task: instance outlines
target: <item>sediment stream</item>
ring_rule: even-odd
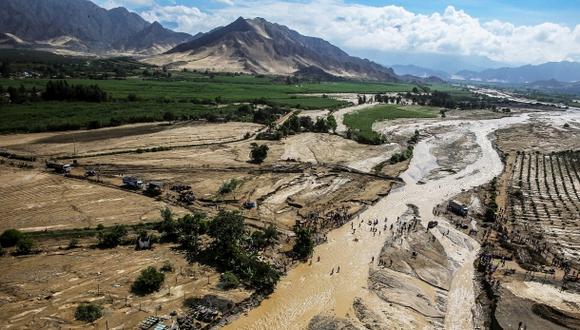
[[[389,309],[397,308],[404,313],[403,302],[398,307],[378,298],[376,292],[369,289],[369,274],[378,268],[379,257],[385,246],[392,238],[391,231],[384,232],[384,225],[388,228],[407,212],[410,204],[414,206],[425,232],[429,221],[438,221],[439,225],[429,232],[445,252],[450,279],[446,285],[442,310],[443,320],[437,323],[447,329],[473,329],[473,312],[475,305],[473,282],[473,262],[480,247],[476,241],[448,224],[444,218],[434,216],[432,211],[437,205],[446,201],[465,190],[484,184],[502,172],[503,165],[489,137],[495,130],[526,121],[533,117],[537,120],[559,122],[562,116],[578,117],[578,111],[557,115],[526,114],[498,119],[471,121],[450,121],[428,123],[432,127],[444,126],[450,129],[418,142],[409,168],[401,176],[405,183],[342,227],[328,234],[328,242],[315,248],[312,264],[304,263],[291,270],[279,283],[274,292],[256,308],[229,324],[228,329],[302,329],[312,327],[311,321],[320,321],[327,326],[334,319],[341,326],[357,328],[367,325],[360,317],[362,301],[373,311],[365,315],[375,315],[373,322],[389,322]],[[426,177],[439,167],[431,151],[436,142],[457,130],[463,131],[472,136],[479,149],[476,160],[454,173],[446,172],[430,180]],[[380,234],[371,232],[367,222],[377,220]],[[416,305],[416,296],[410,295],[401,299],[408,299],[408,306]],[[394,324],[383,323],[381,328],[388,328]],[[469,150],[449,150],[458,154]],[[418,324],[411,321],[397,324]],[[402,320],[406,315],[398,315]]]

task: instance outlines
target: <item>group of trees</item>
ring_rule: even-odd
[[[8,97],[0,99],[0,103],[8,102],[16,104],[20,104],[28,102],[34,102],[42,100],[40,96],[40,91],[34,86],[28,89],[23,85],[21,84],[18,88],[11,86],[5,89],[4,87],[0,85],[0,96],[7,94]]]
[[[16,247],[13,254],[19,255],[23,255],[30,254],[34,252],[35,245],[34,241],[25,234],[15,229],[8,229],[3,232],[0,236],[0,255],[4,253],[4,248]]]
[[[53,80],[47,82],[45,90],[42,94],[42,98],[45,100],[53,101],[75,101],[98,102],[105,102],[108,98],[107,93],[97,85],[78,85],[70,84],[70,86],[66,80],[51,81]]]
[[[296,134],[302,132],[313,132],[322,133],[335,132],[337,128],[337,124],[333,115],[329,115],[326,117],[318,117],[314,122],[311,117],[305,116],[301,117],[294,113],[281,125],[270,131],[259,133],[255,139],[268,140],[279,140],[289,135]]]
[[[245,229],[243,216],[237,212],[221,210],[213,219],[208,219],[204,213],[198,213],[185,216],[175,220],[170,210],[166,209],[162,213],[162,220],[158,227],[162,241],[179,243],[180,248],[184,250],[189,261],[198,260],[215,265],[222,272],[229,272],[242,282],[258,289],[268,291],[272,289],[279,279],[280,273],[269,264],[258,259],[256,252],[274,243],[277,239],[277,230],[272,225],[264,230],[256,230],[251,233]],[[211,244],[202,247],[200,238],[203,234],[211,237]],[[229,274],[227,278],[222,280],[228,282],[228,286],[235,282]]]

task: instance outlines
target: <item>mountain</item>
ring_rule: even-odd
[[[447,74],[452,75],[462,70],[479,71],[511,66],[504,63],[494,61],[484,56],[449,54],[418,52],[392,51],[388,51],[361,49],[345,49],[352,55],[370,59],[380,64],[390,67],[396,65],[411,65],[447,73]]]
[[[502,68],[485,70],[480,72],[468,71],[464,71],[458,72],[455,78],[466,80],[489,82],[495,82],[515,84],[523,84],[538,81],[556,80],[562,82],[575,82],[580,81],[580,63],[576,62],[565,62],[553,62],[537,65],[528,65],[512,68]]]
[[[190,39],[190,35],[183,33],[177,33],[164,28],[158,23],[149,23],[139,16],[122,7],[109,10],[102,8],[87,0],[2,0],[0,6],[0,35],[8,38],[2,38],[4,44],[19,45],[28,47],[102,54],[123,52],[148,54],[162,52]]]
[[[437,77],[444,80],[449,80],[452,76],[446,72],[439,70],[435,70],[421,67],[414,65],[393,65],[391,67],[397,75],[411,75],[417,77],[424,78],[433,77]]]
[[[524,87],[528,89],[538,90],[543,91],[550,91],[562,94],[580,95],[580,81],[574,82],[561,82],[553,79],[551,80],[538,81],[531,83],[525,84]]]
[[[399,80],[393,71],[369,60],[353,57],[323,39],[304,36],[284,26],[271,23],[261,18],[248,19],[240,18],[228,25],[197,36],[195,39],[177,46],[166,53],[161,55],[151,57],[145,61],[153,64],[192,69],[207,69],[219,71],[252,73],[261,74],[291,75],[298,71],[305,72],[316,72],[320,69],[326,73],[337,77],[391,81]],[[309,67],[313,69],[304,70]]]

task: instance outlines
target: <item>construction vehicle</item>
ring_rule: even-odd
[[[54,161],[46,160],[45,163],[46,168],[54,170],[56,173],[65,174],[69,173],[70,172],[72,167],[71,164],[62,164]]]

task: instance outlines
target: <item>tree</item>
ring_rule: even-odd
[[[98,305],[94,303],[82,303],[78,305],[75,311],[75,319],[78,320],[88,322],[93,322],[102,317],[102,310],[103,310],[102,306]]]
[[[15,246],[23,237],[24,239],[24,234],[21,232],[15,229],[6,229],[0,236],[0,244],[4,247],[10,247]]]
[[[142,270],[138,278],[133,283],[131,287],[131,292],[138,295],[144,295],[152,293],[158,291],[163,283],[166,276],[161,272],[157,271],[154,267],[150,266],[143,270]]]
[[[296,235],[296,239],[295,243],[293,247],[293,251],[298,259],[306,260],[312,253],[314,248],[314,242],[312,237],[312,233],[310,229],[296,226],[294,229]]]
[[[337,125],[337,124],[336,120],[332,114],[328,116],[326,122],[327,120],[327,125],[330,130],[332,130],[333,133],[336,133]]]
[[[262,163],[267,157],[267,155],[269,148],[267,145],[263,144],[264,145],[259,145],[256,143],[251,143],[250,157],[253,163]]]
[[[179,241],[181,248],[185,249],[191,257],[197,254],[199,250],[199,236],[205,233],[207,228],[206,219],[206,215],[202,213],[198,212],[193,215],[186,215],[179,220],[177,225],[179,233]]]

